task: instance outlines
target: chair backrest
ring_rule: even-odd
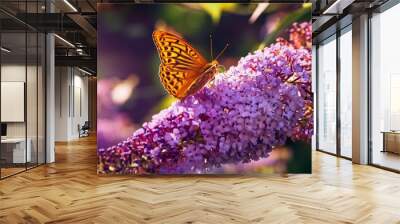
[[[89,129],[90,127],[90,125],[89,121],[85,121],[84,126],[83,124],[82,128]]]

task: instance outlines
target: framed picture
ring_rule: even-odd
[[[311,4],[273,4],[265,3],[249,4],[227,3],[184,3],[180,4],[99,4],[98,25],[98,174],[158,175],[163,174],[252,174],[289,173],[311,173],[311,139],[313,132],[313,95],[311,89]]]

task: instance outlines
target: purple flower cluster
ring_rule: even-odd
[[[124,142],[108,148],[98,150],[99,162],[99,173],[142,174],[152,173],[165,174],[207,173],[224,164],[233,163],[246,163],[267,157],[273,148],[284,145],[288,138],[295,140],[310,140],[312,133],[311,55],[310,49],[305,47],[297,48],[291,42],[278,41],[277,43],[248,55],[240,60],[237,66],[231,67],[228,71],[216,75],[214,80],[203,89],[153,116],[151,121],[146,123]]]
[[[292,139],[297,140],[306,139],[310,139],[313,133],[313,96],[311,82],[311,77],[308,77],[306,81],[303,79],[295,79],[296,74],[294,74],[293,83],[298,86],[301,91],[305,101],[304,108],[304,114],[298,123],[292,135]],[[287,44],[295,48],[300,48],[308,50],[311,53],[309,53],[307,61],[311,62],[312,32],[312,26],[310,22],[304,22],[302,23],[294,23],[290,29],[289,33],[290,33],[289,41]],[[311,70],[311,63],[307,65],[306,70]]]
[[[290,29],[290,35],[289,39],[292,44],[297,48],[305,47],[311,49],[312,41],[312,27],[310,23],[308,22],[304,22],[302,23],[294,23]]]

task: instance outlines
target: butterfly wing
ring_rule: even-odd
[[[153,32],[153,39],[158,51],[161,62],[160,69],[160,78],[163,85],[170,94],[180,99],[185,97],[187,90],[192,84],[202,73],[207,63],[203,56],[182,38],[174,34],[158,30]]]
[[[167,91],[170,94],[177,98],[181,99],[187,96],[187,91],[192,84],[196,79],[198,75],[195,71],[189,70],[183,70],[177,69],[172,66],[165,65],[161,63],[159,72],[160,78],[164,87]]]

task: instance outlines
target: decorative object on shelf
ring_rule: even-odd
[[[394,130],[389,130],[391,131],[381,132],[383,135],[383,148],[382,152],[389,152],[393,153],[400,154],[400,131]]]

